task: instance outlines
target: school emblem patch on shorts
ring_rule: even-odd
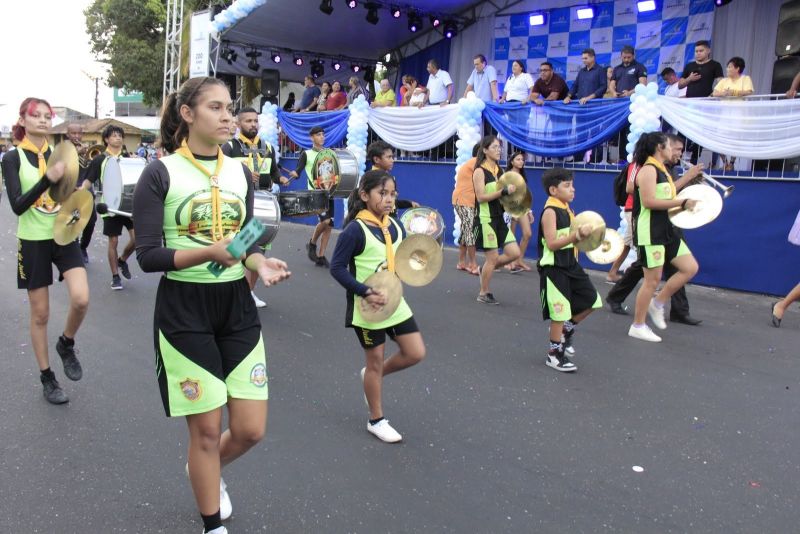
[[[654,251],[652,254],[653,259],[657,261],[661,259],[662,255],[660,251]]]
[[[564,304],[561,302],[555,302],[557,303],[553,303],[553,310],[555,314],[561,314],[564,310]]]
[[[267,377],[266,368],[263,363],[258,363],[251,368],[250,378],[250,382],[255,386],[259,388],[263,388],[267,383]]]
[[[496,237],[494,233],[490,233],[487,237],[487,242],[494,242],[496,241]]]
[[[183,394],[188,400],[192,401],[196,401],[202,396],[202,390],[199,381],[187,378],[187,379],[180,383],[180,387]]]

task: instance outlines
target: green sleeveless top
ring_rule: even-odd
[[[554,251],[548,248],[541,223],[545,210],[552,209],[556,216],[556,237],[561,238],[569,235],[571,222],[570,215],[567,210],[556,206],[546,206],[540,213],[538,235],[538,241],[539,266],[554,266],[568,268],[577,263],[577,261],[574,250],[574,244],[570,243],[558,250]]]
[[[53,231],[56,215],[60,210],[61,206],[52,200],[47,190],[35,202],[31,207],[18,217],[17,238],[32,241],[40,241],[53,239]],[[37,167],[32,166],[26,157],[23,149],[19,149],[20,163],[19,175],[22,194],[33,188],[42,178]]]
[[[363,283],[368,277],[386,266],[386,244],[378,239],[370,230],[364,222],[359,219],[354,222],[360,225],[365,236],[365,244],[363,252],[353,258],[355,270],[354,276],[358,282]],[[361,316],[359,307],[355,300],[357,296],[353,295],[352,309],[353,309],[352,325],[374,330],[390,327],[399,324],[411,317],[413,313],[403,297],[395,312],[387,319],[379,323],[370,323]],[[391,223],[396,227],[398,239],[392,244],[395,254],[402,240],[402,230],[399,225],[394,219],[390,218]]]
[[[173,154],[161,159],[169,174],[169,189],[164,200],[163,233],[166,247],[178,250],[203,248],[213,243],[211,236],[212,221],[210,180],[194,166],[191,162],[179,154]],[[245,177],[241,163],[225,155],[219,178],[223,231],[226,237],[243,227],[246,215],[246,200],[249,177]],[[184,282],[205,283],[224,282],[241,279],[244,275],[244,265],[240,263],[226,269],[216,278],[207,268],[207,262],[189,268],[167,272],[167,278]],[[217,160],[198,160],[196,160],[213,174]]]
[[[502,205],[498,199],[485,202],[479,202],[476,196],[476,202],[478,210],[478,218],[481,223],[489,223],[493,220],[498,221],[502,221],[503,209]],[[493,174],[489,169],[482,165],[480,168],[484,171],[484,181],[485,183],[484,190],[487,195],[498,191],[498,180],[501,170],[498,165],[497,174]]]
[[[305,168],[304,168],[307,178],[307,186],[310,191],[316,189],[315,185],[313,182],[313,168],[316,158],[319,153],[320,152],[312,148],[313,149],[305,150],[306,160]]]
[[[635,222],[636,246],[665,244],[680,236],[675,230],[669,218],[667,210],[653,210],[646,208],[642,202],[640,188],[636,184],[634,195],[634,202],[632,217]],[[653,165],[648,165],[654,168],[657,176],[656,180],[655,199],[670,200],[674,198],[668,176]]]

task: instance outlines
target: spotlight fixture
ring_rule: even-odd
[[[398,6],[394,5],[393,4],[390,8],[391,17],[396,19],[401,17],[401,10]]]
[[[334,71],[339,71],[341,68],[341,64],[338,60],[334,60],[332,64],[332,69],[333,67]]]
[[[732,0],[715,0],[715,4],[718,8],[719,7],[729,4]]]
[[[259,57],[263,54],[255,49],[254,49],[244,54],[251,59],[250,60],[247,65],[250,70],[257,71],[259,70],[260,66],[257,59]]]
[[[357,73],[361,70],[361,67],[357,64],[351,64],[350,69],[351,67],[352,72]]]
[[[280,63],[282,60],[280,53],[276,51],[272,53],[271,58],[274,63]]]
[[[324,74],[324,62],[319,59],[315,59],[311,61],[311,76],[315,79],[322,77]]]
[[[366,21],[371,24],[376,25],[379,20],[378,9],[380,6],[380,4],[373,2],[368,2],[364,5],[368,10],[366,17]]]
[[[356,8],[358,4],[357,0],[346,0],[346,4],[349,9],[354,9]]]
[[[583,20],[592,19],[594,16],[594,10],[591,6],[582,7],[577,9],[576,13],[579,20]]]
[[[441,20],[438,16],[432,15],[430,15],[429,19],[431,24],[433,28],[438,28],[441,24]]]
[[[334,7],[333,9],[332,2],[334,0],[322,0],[319,7],[320,11],[321,11],[327,15],[328,15],[332,14]]]
[[[300,55],[294,55],[293,62],[298,67],[303,65],[304,63],[303,57]]]
[[[422,29],[423,24],[422,19],[418,11],[414,10],[410,10],[408,13],[408,30],[414,33]]]
[[[220,56],[230,65],[237,61],[238,56],[237,52],[226,45],[220,52]]]
[[[451,20],[447,20],[444,24],[444,29],[443,34],[447,39],[451,39],[457,35],[458,31],[457,25],[455,21]]]
[[[544,12],[539,12],[533,13],[529,16],[529,22],[530,26],[540,26],[545,24],[546,20],[546,16]]]
[[[655,11],[656,7],[656,3],[655,0],[645,0],[637,2],[637,8],[638,12],[644,12]]]

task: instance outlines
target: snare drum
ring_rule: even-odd
[[[264,225],[265,230],[261,237],[257,242],[258,246],[265,247],[271,243],[277,235],[280,226],[281,218],[281,211],[278,199],[274,194],[266,191],[254,191],[254,217]]]
[[[135,187],[147,163],[145,159],[137,158],[121,158],[119,163],[122,174],[122,193],[119,205],[119,210],[125,212],[132,213],[133,209],[133,199]]]
[[[432,208],[424,207],[419,207],[406,210],[401,217],[400,220],[408,234],[420,234],[427,235],[435,239],[439,244],[443,246],[445,227],[444,219],[438,211]]]
[[[146,164],[145,160],[137,158],[120,158],[108,157],[104,162],[101,183],[101,193],[100,202],[105,203],[109,209],[132,213],[133,207],[133,195],[136,184]],[[110,212],[109,214],[103,216],[114,216]]]
[[[282,218],[316,215],[326,211],[329,205],[329,196],[327,191],[323,190],[307,190],[305,191],[295,191],[281,192],[278,196],[278,200]]]
[[[316,189],[330,191],[334,198],[347,198],[353,190],[357,187],[359,175],[359,166],[355,157],[350,151],[342,149],[324,149],[317,154],[313,164],[311,180]]]

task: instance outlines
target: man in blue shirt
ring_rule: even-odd
[[[578,73],[571,90],[563,102],[568,105],[573,99],[579,99],[579,103],[583,105],[590,100],[597,98],[602,98],[607,89],[607,80],[606,69],[599,67],[596,63],[596,55],[594,49],[588,48],[582,52],[582,60],[584,67]],[[583,114],[579,110],[576,114],[576,133],[580,142],[593,136],[594,132],[586,131],[583,127]],[[594,147],[591,151],[590,162],[599,162],[603,156]],[[578,153],[575,158],[579,161],[584,157],[584,153]]]
[[[609,89],[616,97],[621,97],[625,98],[629,97],[633,94],[637,84],[647,85],[647,71],[644,65],[635,60],[635,51],[632,46],[627,45],[622,48],[621,55],[622,63],[614,68]],[[627,143],[627,138],[629,131],[629,124],[627,121],[612,141],[616,140],[617,145],[619,148],[619,160],[624,159],[623,150]]]
[[[305,76],[304,83],[305,89],[301,101],[295,109],[295,111],[302,112],[310,111],[315,108],[319,97],[321,93],[320,89],[315,84],[314,78],[311,76]]]
[[[467,82],[467,87],[464,93],[465,98],[470,91],[475,91],[476,96],[485,102],[495,102],[498,100],[497,77],[496,69],[492,66],[487,64],[487,60],[483,54],[477,54],[473,59],[474,68]]]

